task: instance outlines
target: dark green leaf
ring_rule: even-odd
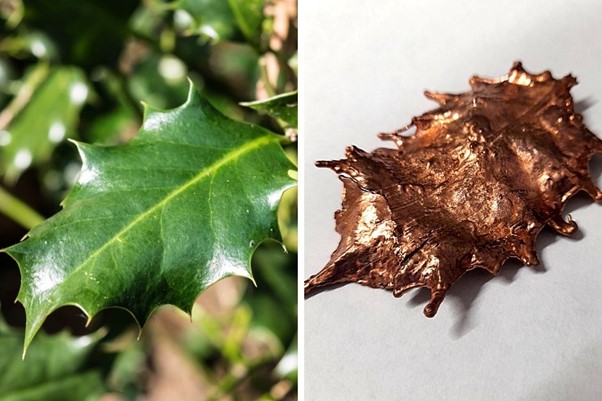
[[[284,121],[289,126],[296,129],[298,125],[297,120],[297,112],[298,108],[297,97],[297,91],[287,93],[282,94],[263,100],[241,103],[243,105],[265,113],[277,119]]]
[[[0,395],[0,401],[70,401],[97,400],[104,390],[100,373],[96,371],[82,371],[86,360],[97,340],[98,335],[74,338],[66,333],[51,336],[41,335],[36,342],[30,348],[27,358],[22,359],[21,346],[23,342],[23,334],[1,325],[0,330]]]
[[[257,45],[262,31],[263,11],[265,0],[228,0],[233,14],[236,20],[237,24],[249,43]]]
[[[103,393],[103,387],[100,375],[96,372],[88,372],[65,377],[50,383],[45,383],[35,387],[30,387],[4,396],[0,396],[0,401],[97,401]]]
[[[115,359],[110,372],[107,378],[107,385],[111,390],[116,391],[121,395],[123,400],[135,400],[140,399],[136,396],[140,393],[140,373],[144,368],[148,355],[144,352],[143,341],[137,341],[130,344],[125,349],[121,349],[116,355]]]
[[[248,262],[256,246],[267,238],[279,239],[276,211],[282,192],[294,184],[287,172],[294,167],[284,154],[277,135],[259,127],[229,120],[218,112],[191,87],[188,100],[178,108],[163,112],[147,109],[143,126],[135,138],[123,146],[106,147],[77,144],[84,164],[77,183],[63,203],[64,210],[31,231],[26,240],[5,250],[20,264],[22,284],[18,297],[25,307],[27,318],[25,346],[29,344],[48,314],[63,304],[78,305],[90,318],[101,309],[116,306],[128,309],[142,325],[157,306],[168,303],[190,312],[195,299],[202,290],[224,277],[236,275],[252,278]]]
[[[83,73],[77,68],[65,67],[54,68],[49,70],[41,64],[30,73],[19,94],[2,112],[2,116],[10,120],[8,127],[3,127],[0,120],[0,168],[0,173],[4,172],[7,181],[15,181],[26,168],[33,164],[46,161],[57,144],[74,133],[81,108],[87,97],[88,89]]]

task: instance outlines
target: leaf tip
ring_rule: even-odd
[[[24,335],[23,346],[22,359],[25,359],[27,351],[34,338],[42,325],[43,320],[42,318],[42,322],[38,322],[39,318],[34,320],[33,324],[30,324],[30,322],[27,318],[26,325]]]
[[[143,330],[139,323],[137,323],[138,328],[136,336],[136,341],[140,341],[142,334]]]
[[[41,326],[41,324],[37,325],[37,327],[32,327],[32,326],[29,321],[29,319],[26,319],[26,325],[24,335],[22,356],[22,360],[25,360],[26,355],[29,347],[34,338]],[[14,301],[17,302],[18,298]]]
[[[85,162],[86,155],[86,151],[91,147],[94,146],[89,144],[72,139],[68,139],[68,141],[72,143],[76,148],[83,162]]]
[[[192,105],[196,105],[200,104],[201,100],[201,97],[196,87],[190,77],[187,78],[189,86],[187,97],[186,101],[182,107],[184,107]]]
[[[257,283],[252,273],[251,271],[247,277],[252,283],[254,287],[257,287]]]
[[[143,107],[143,126],[145,125],[144,124],[152,115],[157,113],[161,111],[157,109],[147,103],[143,101],[141,103]]]

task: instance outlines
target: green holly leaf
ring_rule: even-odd
[[[261,34],[262,24],[264,17],[263,11],[265,0],[228,0],[229,5],[236,20],[237,25],[249,43],[258,45]]]
[[[22,333],[7,327],[0,321],[0,393],[0,401],[70,401],[97,400],[105,390],[100,371],[94,370],[86,370],[86,361],[98,339],[98,335],[94,335],[75,338],[66,333],[62,333],[51,336],[43,335],[30,347],[28,357],[23,360],[20,349],[23,341]]]
[[[283,122],[283,125],[289,126],[296,129],[298,125],[298,98],[297,91],[294,91],[274,96],[268,99],[241,103],[241,105],[263,112]]]
[[[280,145],[281,137],[257,126],[236,122],[222,115],[200,96],[191,84],[187,101],[180,107],[167,111],[159,111],[146,108],[142,128],[131,141],[121,146],[107,147],[76,143],[84,165],[77,182],[63,203],[63,210],[32,230],[25,241],[4,250],[18,262],[22,279],[18,300],[24,305],[27,317],[25,343],[26,349],[48,314],[62,305],[77,305],[90,318],[100,310],[109,307],[126,308],[142,326],[154,309],[163,304],[173,304],[189,313],[196,298],[201,291],[222,278],[233,275],[252,278],[249,264],[252,253],[259,243],[270,238],[280,241],[276,213],[281,194],[295,183],[287,172],[295,167],[287,158]]]
[[[16,181],[23,171],[33,164],[43,162],[49,159],[52,151],[60,142],[74,134],[80,111],[88,95],[88,89],[83,72],[76,67],[63,67],[49,68],[45,65],[38,65],[28,75],[19,93],[0,115],[0,174],[5,172],[5,179],[10,182]]]
[[[185,11],[191,20],[192,30],[203,37],[208,38],[216,42],[225,39],[232,39],[237,34],[237,28],[235,18],[227,1],[219,0],[180,0],[177,11],[178,15]]]

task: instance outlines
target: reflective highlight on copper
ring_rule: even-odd
[[[413,119],[410,125],[392,133],[379,134],[380,138],[393,141],[398,149],[380,148],[368,153],[354,146],[346,148],[346,159],[316,162],[317,166],[333,169],[344,183],[342,208],[335,215],[337,232],[341,233],[341,241],[324,268],[304,282],[306,296],[317,288],[351,282],[388,290],[398,297],[412,288],[427,287],[432,295],[423,311],[428,318],[435,315],[448,290],[466,271],[481,267],[496,276],[507,259],[516,258],[529,267],[540,264],[534,247],[537,235],[546,224],[559,234],[569,235],[576,231],[578,225],[569,218],[565,220],[561,213],[566,201],[579,191],[585,191],[595,201],[602,201],[602,192],[592,181],[587,167],[593,154],[602,154],[602,143],[582,122],[582,116],[575,112],[569,89],[578,82],[570,75],[555,80],[549,71],[535,75],[527,72],[516,62],[507,75],[494,79],[474,77],[470,80],[471,91],[459,94],[425,92],[426,96],[438,103],[439,107]],[[414,136],[403,133],[412,127],[416,129]]]

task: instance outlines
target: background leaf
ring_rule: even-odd
[[[222,278],[233,275],[252,278],[248,263],[257,244],[268,238],[279,239],[276,211],[282,192],[294,183],[287,172],[294,167],[283,152],[277,136],[262,128],[229,120],[201,98],[192,85],[187,103],[165,113],[148,109],[143,126],[135,138],[123,146],[107,147],[77,144],[84,163],[77,183],[63,204],[64,210],[31,231],[28,239],[5,250],[19,263],[23,283],[17,299],[25,306],[27,316],[25,347],[29,344],[48,314],[64,304],[76,304],[90,317],[103,308],[114,306],[126,307],[142,325],[155,308],[168,302],[190,312],[195,299],[202,290]]]
[[[23,334],[15,330],[10,329],[0,322],[0,390],[0,401],[71,401],[96,400],[103,393],[104,389],[100,373],[94,370],[86,371],[82,370],[99,336],[84,336],[74,340],[67,332],[51,336],[41,335],[36,342],[30,347],[28,357],[22,361],[21,347],[23,340]]]
[[[180,16],[183,10],[193,21],[192,27],[195,33],[215,41],[226,39],[231,39],[236,36],[237,30],[235,18],[229,6],[227,1],[219,0],[183,0],[180,4]],[[176,14],[176,19],[178,18],[178,14]]]
[[[238,26],[250,44],[257,45],[261,34],[263,18],[264,18],[263,11],[265,0],[228,0],[229,4]]]
[[[250,102],[244,102],[240,104],[265,113],[279,120],[282,120],[285,124],[297,129],[298,124],[298,120],[297,116],[298,112],[298,99],[297,91],[277,95],[267,99]]]
[[[30,29],[41,30],[58,46],[61,62],[88,67],[103,65],[111,65],[116,62],[123,47],[124,41],[129,31],[126,23],[138,5],[138,0],[123,0],[110,2],[110,7],[101,2],[94,0],[57,0],[50,2],[43,0],[26,0],[24,22]]]
[[[10,182],[15,181],[23,171],[33,164],[46,161],[58,143],[74,134],[80,111],[88,95],[88,89],[84,75],[77,67],[59,67],[50,69],[44,65],[40,65],[30,72],[20,95],[14,98],[10,105],[5,108],[0,116],[0,171],[5,173],[5,179]],[[8,126],[3,126],[8,120]]]

